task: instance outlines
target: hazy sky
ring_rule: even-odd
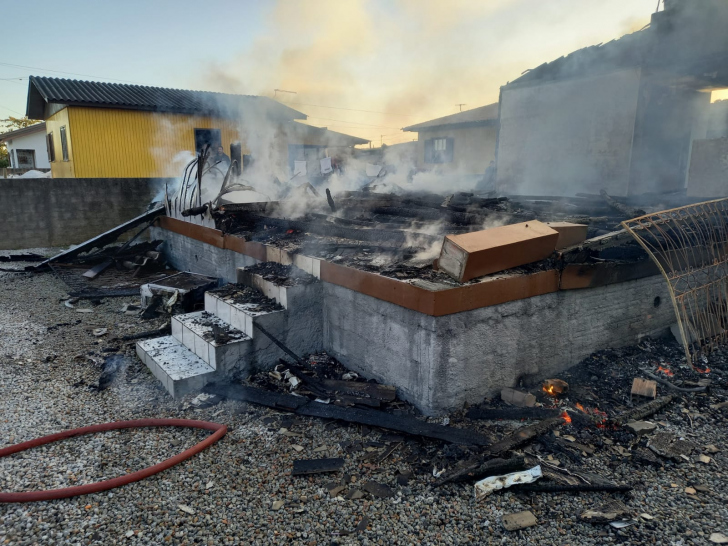
[[[297,92],[278,97],[308,115],[312,124],[391,144],[413,138],[398,131],[401,127],[459,111],[458,102],[468,109],[497,101],[499,87],[528,69],[585,46],[608,41],[647,25],[657,0],[311,0],[245,1],[129,0],[117,1],[65,0],[62,4],[45,0],[0,0],[0,11],[4,18],[0,64],[0,118],[25,114],[28,74],[239,93],[272,95],[275,88]]]

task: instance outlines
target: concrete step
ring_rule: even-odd
[[[289,309],[298,300],[309,299],[311,294],[319,290],[320,282],[317,278],[294,266],[284,266],[271,261],[244,268],[237,268],[237,283],[243,285],[258,289],[266,296],[274,300],[284,308]],[[298,278],[292,282],[284,278],[278,282],[265,279],[259,272],[264,266],[269,266],[275,270],[290,271],[290,279]]]
[[[228,285],[219,289],[205,292],[205,311],[212,314],[252,338],[257,337],[252,324],[257,323],[267,329],[278,324],[282,324],[282,319],[286,311],[279,305],[269,301],[262,301],[262,294],[256,291],[256,295],[252,296],[243,294],[245,287],[238,285]]]
[[[154,375],[174,398],[178,398],[188,393],[201,390],[216,374],[216,370],[172,336],[167,336],[161,338],[139,341],[136,345],[137,354]]]
[[[242,331],[234,327],[228,322],[213,314],[206,311],[201,311],[179,315],[172,317],[172,336],[214,369],[228,370],[234,367],[244,355],[244,345],[252,339]],[[217,326],[224,339],[216,341],[214,331]]]

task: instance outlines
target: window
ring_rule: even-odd
[[[19,149],[14,152],[16,152],[16,162],[17,168],[22,169],[35,169],[35,150],[21,150]]]
[[[221,144],[221,133],[219,129],[194,129],[195,147],[196,154],[200,154],[206,145],[216,152],[216,148]]]
[[[47,136],[47,141],[48,155],[50,162],[55,162],[55,152],[54,145],[53,134],[51,131]]]
[[[425,147],[424,152],[425,158],[425,163],[448,163],[453,161],[454,143],[454,139],[449,137],[440,137],[436,138],[425,140]]]
[[[60,133],[62,152],[62,157],[63,161],[68,161],[69,159],[67,140],[66,131],[66,127],[62,126],[60,129]]]

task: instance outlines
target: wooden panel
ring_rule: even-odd
[[[490,280],[475,284],[458,287],[448,290],[440,291],[435,293],[435,301],[434,316],[441,316],[480,308],[532,297],[558,291],[559,279],[559,274],[557,270],[549,270],[528,275],[519,275]]]
[[[228,149],[232,141],[240,140],[237,122],[213,117],[102,108],[72,107],[67,108],[69,118],[78,152],[75,176],[92,178],[101,177],[165,177],[178,176],[184,166],[182,161],[175,161],[175,156],[184,151],[195,153],[194,128],[219,129],[223,146]],[[242,153],[250,153],[244,145]]]
[[[69,119],[69,112],[68,108],[64,108],[55,113],[46,120],[46,134],[52,134],[54,144],[55,156],[55,161],[51,163],[51,172],[53,178],[73,178],[77,176],[75,169],[75,161],[74,147],[72,143],[74,134],[71,129]],[[60,133],[60,128],[66,126],[66,136],[69,160],[64,162]]]

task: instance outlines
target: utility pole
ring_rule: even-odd
[[[297,92],[279,89],[274,89],[274,98],[276,97],[278,92],[292,94],[297,94]]]
[[[462,112],[462,107],[466,105],[466,103],[459,103],[455,105],[458,106],[459,106],[460,112]]]

